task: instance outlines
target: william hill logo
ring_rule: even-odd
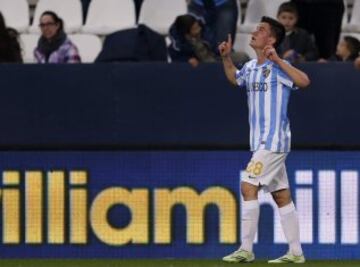
[[[2,185],[0,189],[2,234],[0,242],[4,244],[87,244],[90,234],[94,234],[102,242],[108,245],[119,246],[130,243],[137,244],[148,244],[152,241],[156,244],[170,244],[172,240],[172,210],[175,205],[182,205],[186,208],[187,218],[186,230],[187,234],[187,243],[200,244],[204,243],[204,217],[206,205],[215,204],[219,211],[219,243],[237,243],[237,200],[228,189],[216,186],[208,188],[200,193],[189,187],[180,187],[173,189],[163,188],[155,189],[150,194],[149,189],[144,188],[128,189],[121,187],[110,187],[99,191],[91,200],[88,195],[88,173],[84,171],[50,171],[46,173],[41,171],[27,171],[23,172],[12,170],[3,172]],[[109,210],[115,205],[124,205],[131,211],[131,220],[125,227],[119,227],[112,225],[108,218]],[[153,238],[150,242],[149,231],[152,222],[154,231]]]

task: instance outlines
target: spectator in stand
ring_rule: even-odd
[[[341,27],[344,10],[344,0],[291,0],[296,4],[299,14],[299,19],[298,26],[307,30],[310,34],[314,34],[317,47],[319,50],[319,57],[327,59],[335,53],[341,30]]]
[[[51,11],[45,11],[40,18],[40,22],[39,26],[42,34],[38,42],[38,44],[34,52],[35,59],[39,63],[81,63],[81,61],[77,47],[72,43],[65,33],[63,28],[63,23],[62,19],[57,16],[58,15]]]
[[[219,62],[219,56],[217,48],[217,44],[211,31],[206,26],[201,18],[199,18],[192,14],[185,14],[177,17],[175,21],[170,28],[169,34],[171,41],[171,43],[168,49],[172,61],[176,62],[187,62],[196,67],[200,62],[206,63]],[[245,63],[249,58],[246,54],[238,52],[233,52],[232,57],[236,63]]]
[[[189,4],[188,7],[189,12],[195,14],[200,17],[203,17],[207,26],[214,32],[215,36],[215,40],[217,44],[219,44],[224,41],[228,39],[228,34],[230,33],[233,41],[234,39],[235,41],[236,27],[238,17],[238,13],[237,0],[187,0]]]
[[[285,27],[286,33],[285,37],[283,41],[280,45],[278,49],[278,53],[285,59],[292,63],[295,63],[307,61],[313,61],[317,59],[317,49],[315,44],[311,36],[306,30],[296,27],[296,24],[298,20],[298,13],[296,7],[292,2],[286,2],[281,4],[278,10],[277,17],[278,21]]]
[[[329,58],[329,61],[352,62],[355,61],[359,55],[360,51],[360,42],[357,38],[350,36],[344,36],[339,42],[337,46],[336,54]],[[324,63],[328,61],[324,59],[320,59],[319,62]]]
[[[172,61],[179,61],[188,62],[195,67],[201,62],[216,62],[216,45],[212,33],[208,30],[200,19],[190,14],[178,16],[170,28],[169,34],[171,41],[169,48],[169,53]]]
[[[18,39],[18,34],[16,30],[9,28],[6,27],[5,21],[0,11],[0,63],[22,63],[23,61],[22,59],[20,46],[17,37]]]

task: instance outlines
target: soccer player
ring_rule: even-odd
[[[263,17],[252,35],[250,45],[256,52],[258,58],[249,61],[239,71],[235,66],[230,57],[232,47],[230,34],[228,40],[221,43],[219,49],[227,79],[233,84],[247,89],[250,131],[250,142],[252,157],[246,169],[246,173],[241,182],[241,193],[244,200],[241,219],[241,245],[238,250],[224,257],[223,261],[247,263],[254,261],[253,242],[257,231],[259,215],[258,193],[260,189],[270,192],[279,209],[282,227],[286,238],[289,244],[289,250],[285,255],[277,259],[269,261],[269,263],[304,263],[305,260],[300,242],[299,223],[297,214],[291,198],[285,164],[285,160],[290,150],[290,142],[291,136],[289,122],[287,115],[287,106],[291,90],[307,87],[311,82],[306,74],[280,58],[275,50],[284,38],[285,28],[277,21],[268,17]]]

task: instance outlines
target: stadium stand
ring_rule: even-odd
[[[265,16],[276,17],[276,13],[281,3],[285,2],[285,0],[272,0],[272,5],[268,5],[269,0],[249,0],[247,4],[247,7],[245,15],[244,23],[238,27],[237,31],[240,32],[247,33],[251,33],[254,29],[262,16]]]
[[[26,34],[26,33],[20,35],[20,44],[22,48],[22,52],[23,58],[24,63],[35,63],[34,52],[34,50],[38,42],[40,35],[38,34]]]
[[[353,4],[353,8],[352,8],[350,20],[348,24],[344,27],[343,26],[343,31],[350,32],[355,32],[360,33],[360,0],[355,0]]]
[[[171,0],[173,1],[165,0],[144,0],[140,11],[139,20],[139,24],[144,24],[156,31],[164,35],[167,34],[170,26],[178,15],[182,15],[187,13],[187,8],[185,0]]]
[[[40,31],[38,26],[41,15],[43,12],[49,10],[55,12],[58,16],[62,18],[64,22],[65,30],[68,33],[78,32],[82,26],[82,8],[81,4],[79,0],[64,0],[60,1],[56,0],[39,0],[36,6],[35,11],[33,22],[31,27],[29,31],[32,33],[39,33]]]
[[[237,33],[235,38],[234,45],[234,50],[237,51],[242,51],[246,53],[247,53],[250,58],[256,58],[256,54],[254,50],[251,48],[249,44],[251,39],[251,34],[249,33]]]
[[[87,16],[86,22],[82,30],[83,33],[87,33],[101,35],[107,35],[117,31],[129,28],[132,28],[136,26],[136,22],[135,7],[133,0],[92,0],[90,4],[89,9]]]
[[[77,43],[81,54],[85,62],[93,62],[99,49],[100,44],[98,36],[104,36],[119,30],[136,27],[135,5],[133,0],[91,0],[87,21],[83,27],[81,25],[81,5],[79,0],[66,0],[62,1],[52,0],[0,0],[0,10],[4,15],[9,26],[15,28],[22,34],[20,38],[23,50],[24,60],[27,64],[33,62],[33,50],[37,42],[38,34],[25,34],[29,28],[29,22],[31,19],[31,14],[34,13],[32,25],[30,29],[30,33],[38,33],[38,19],[44,9],[51,9],[58,13],[65,21],[66,30]],[[266,15],[271,16],[275,16],[277,8],[284,0],[274,0],[274,4],[270,6],[266,4],[266,0],[239,0],[239,18],[237,24],[237,34],[235,38],[234,47],[235,51],[244,51],[248,53],[251,58],[255,57],[254,52],[248,44],[251,36],[250,33],[262,15]],[[163,35],[167,35],[169,26],[178,14],[183,14],[187,12],[186,4],[186,0],[176,0],[170,2],[165,0],[144,0],[143,4],[140,11],[139,24],[144,24]],[[360,39],[360,0],[344,0],[346,10],[343,19],[342,33],[341,36],[350,35]],[[167,9],[167,13],[162,11]],[[78,36],[77,33],[83,33]],[[73,6],[69,6],[71,2]]]
[[[237,30],[240,26],[241,28],[242,23],[243,13],[242,14],[243,9],[242,11],[242,6],[241,1],[238,1],[238,17],[237,26]]]
[[[343,16],[342,25],[342,31],[347,31],[348,26],[349,22],[349,15],[350,17],[349,11],[349,7],[348,0],[343,0],[344,2],[344,7],[345,7]]]
[[[72,34],[74,35],[69,35],[70,40],[77,46],[83,64],[84,63],[93,63],[98,55],[102,48],[102,42],[100,38],[96,35],[88,34]]]
[[[7,26],[15,29],[19,32],[26,32],[29,27],[30,18],[29,7],[27,0],[0,0],[0,10],[4,17]]]

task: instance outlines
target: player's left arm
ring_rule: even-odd
[[[279,66],[293,81],[295,85],[301,88],[304,88],[310,85],[310,80],[306,74],[300,70],[292,66],[281,59],[278,55],[274,47],[270,46],[266,46],[264,49],[264,55],[270,60],[279,65]]]

